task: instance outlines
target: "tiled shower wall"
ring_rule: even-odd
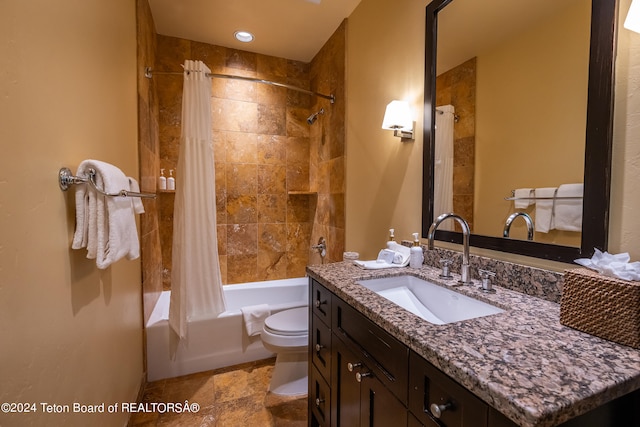
[[[343,24],[313,61],[309,64],[176,38],[158,35],[154,71],[180,71],[185,59],[201,60],[215,73],[245,76],[276,81],[336,95],[336,103],[280,87],[231,79],[212,79],[212,98],[218,244],[223,282],[229,284],[304,276],[307,263],[319,263],[323,260],[310,247],[321,234],[327,239],[329,251],[324,263],[341,259],[344,246],[344,45],[345,28]],[[180,139],[182,76],[156,73],[153,77],[159,102],[159,140],[160,168],[176,170]],[[174,192],[158,194],[160,240],[161,244],[164,289],[170,288]],[[322,106],[326,111],[313,126],[308,125],[305,118]],[[176,171],[176,179],[180,180],[180,171]]]
[[[158,104],[155,87],[155,80],[144,78],[144,66],[155,63],[156,39],[155,28],[147,0],[137,0],[137,31],[138,47],[137,51],[138,107],[138,139],[140,166],[140,181],[141,191],[156,193],[156,179],[159,169],[159,143]],[[160,238],[158,200],[143,199],[146,214],[140,215],[141,241],[142,275],[144,318],[145,325],[157,300],[163,289],[162,278],[162,259]]]
[[[474,172],[475,166],[475,128],[476,58],[473,58],[438,76],[436,82],[436,106],[452,104],[459,119],[454,126],[454,160],[453,183],[453,210],[465,218],[473,231]],[[455,228],[460,231],[458,223]]]

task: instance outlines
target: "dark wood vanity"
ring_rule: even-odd
[[[309,407],[309,426],[353,427],[357,426],[400,427],[440,426],[457,427],[510,427],[518,425],[476,396],[357,310],[314,279],[310,279]],[[640,394],[635,392],[559,425],[566,427],[595,427],[639,425]]]

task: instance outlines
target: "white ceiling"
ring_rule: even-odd
[[[349,16],[361,0],[149,0],[157,32],[162,35],[170,36],[305,62],[310,62],[344,19]],[[236,40],[233,35],[236,30],[250,31],[256,36],[252,43],[242,43]]]

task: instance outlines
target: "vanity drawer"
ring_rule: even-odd
[[[465,389],[420,356],[412,351],[410,355],[409,370],[409,410],[426,426],[436,425],[444,427],[487,427],[488,406],[473,394]],[[440,406],[440,417],[435,416],[431,410],[432,405]]]
[[[327,289],[316,281],[310,278],[311,284],[311,291],[309,304],[314,315],[328,326],[331,326],[331,301],[332,293]]]
[[[326,427],[330,427],[331,412],[331,392],[328,384],[313,365],[310,370],[309,381],[309,405],[313,419],[310,425],[315,426]]]
[[[312,314],[311,331],[311,346],[310,350],[311,354],[311,360],[320,373],[326,380],[330,380],[331,364],[331,329],[326,325],[314,314]]]
[[[403,403],[407,403],[408,348],[402,343],[386,332],[338,297],[333,298],[332,326],[333,332],[343,337],[345,341],[358,349],[365,358],[365,362],[376,375],[379,380]]]

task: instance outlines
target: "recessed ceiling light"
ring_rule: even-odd
[[[251,33],[246,31],[239,31],[241,30],[234,32],[234,36],[238,41],[247,43],[253,41],[255,36]]]

